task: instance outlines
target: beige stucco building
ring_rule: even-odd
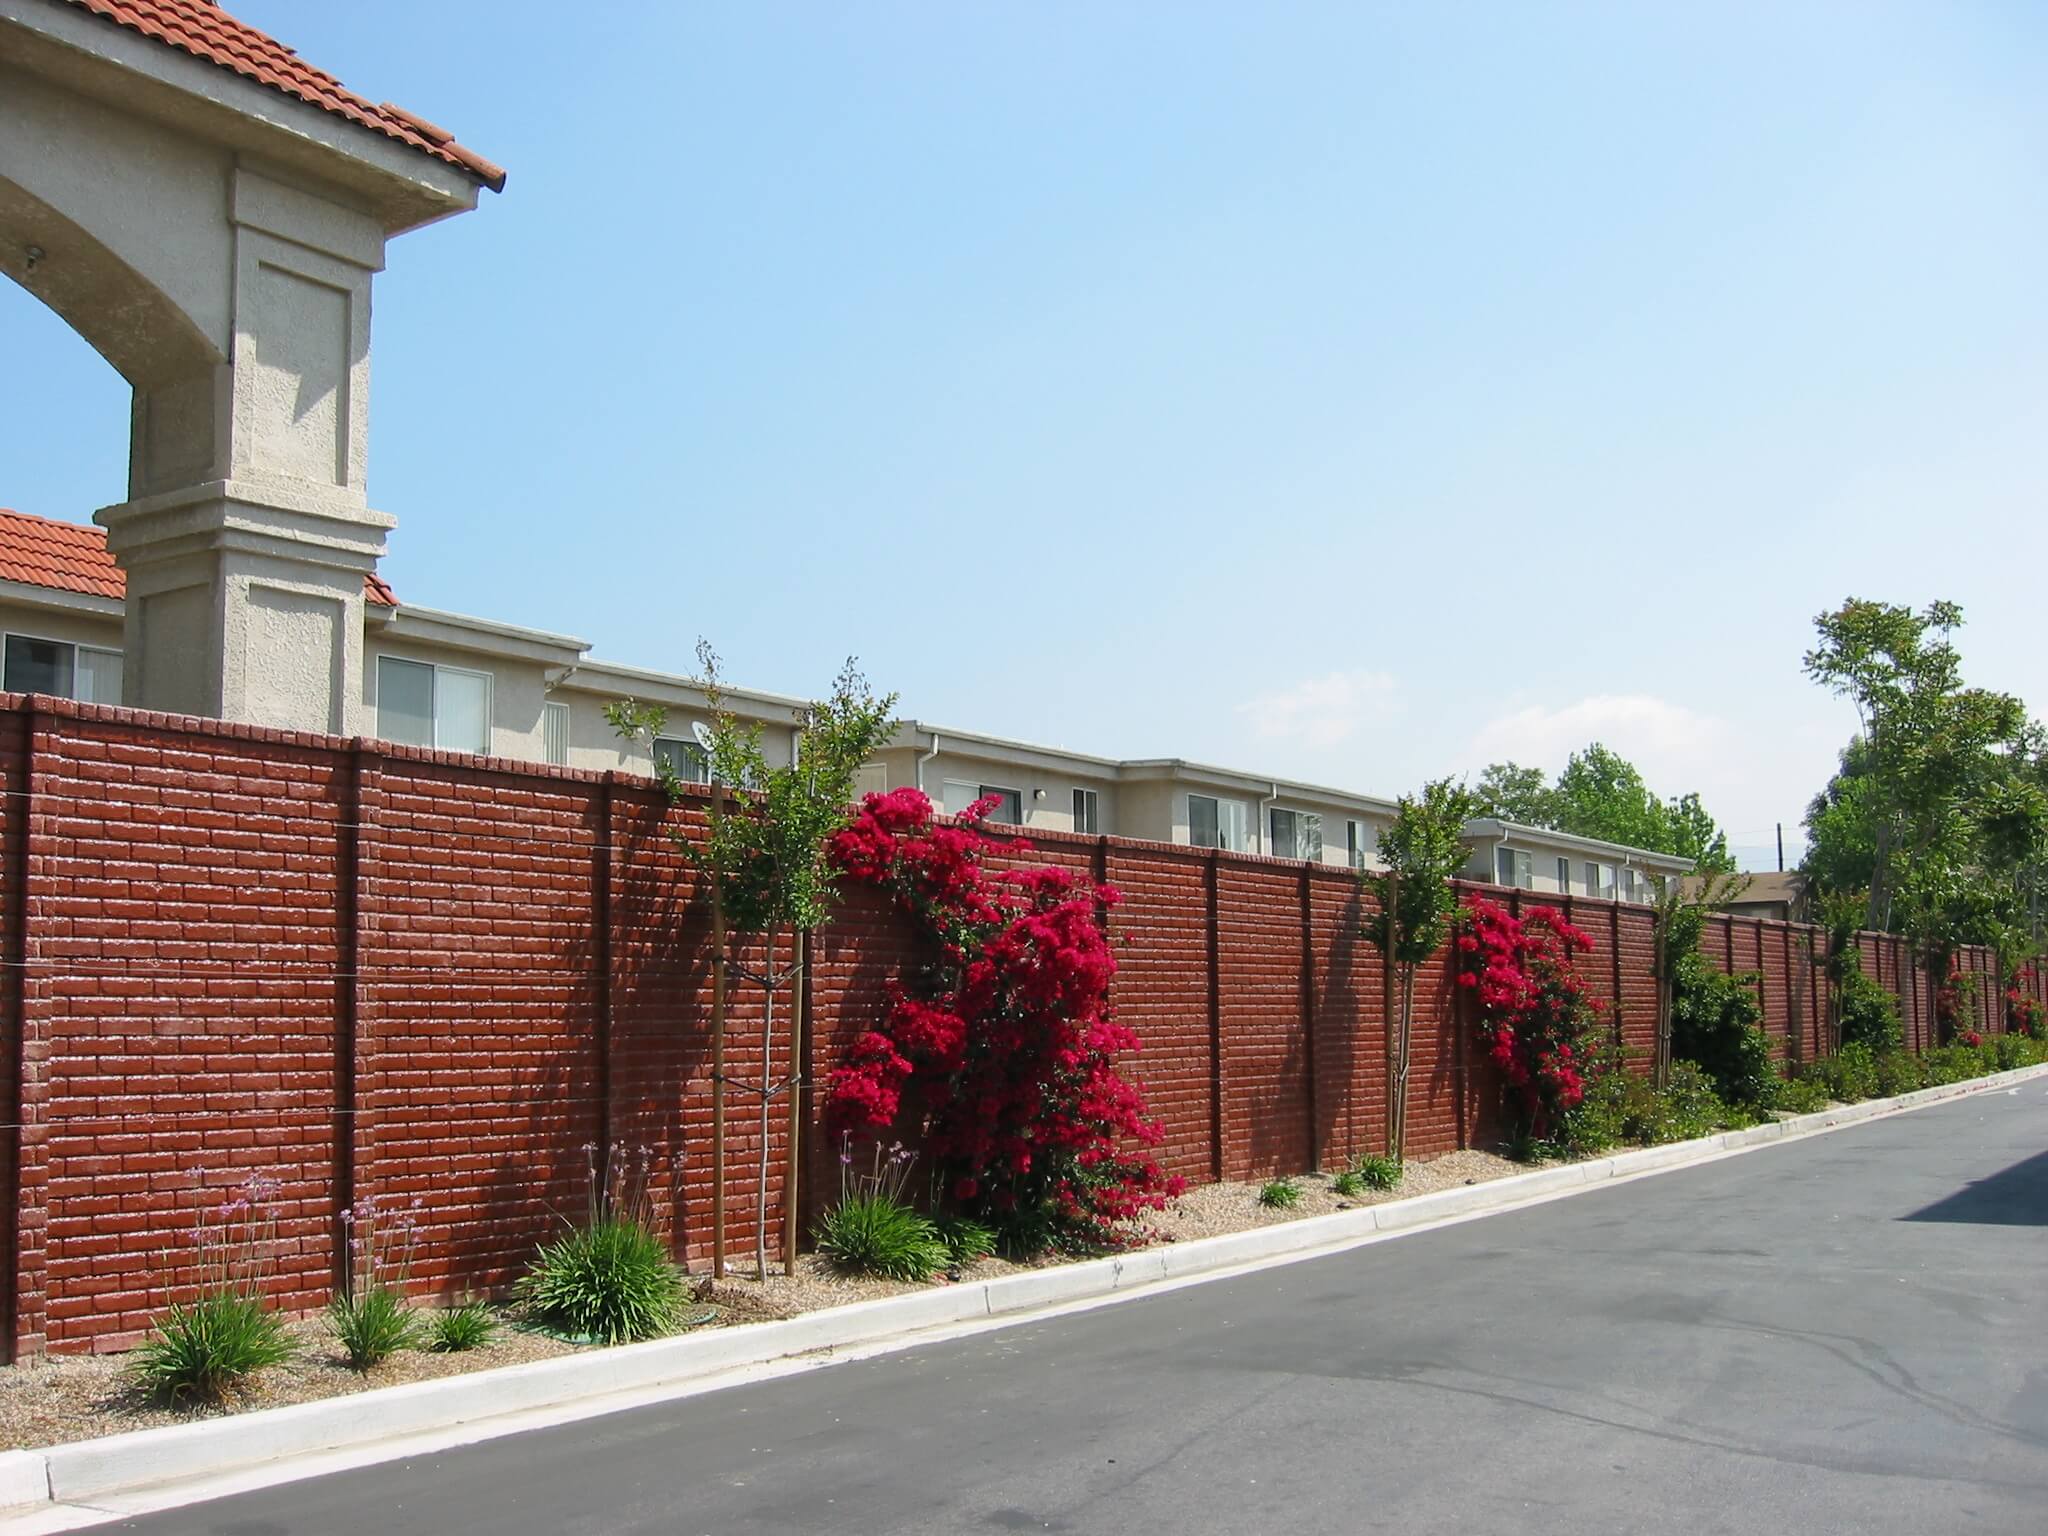
[[[411,605],[376,575],[394,520],[366,500],[372,285],[391,238],[472,207],[506,175],[424,118],[359,94],[205,0],[0,0],[0,269],[45,301],[133,386],[128,497],[82,525],[0,512],[0,660],[7,689],[583,768],[650,771],[661,758],[689,778],[704,772],[692,735],[708,701],[686,677],[593,659],[584,640]],[[917,786],[950,811],[994,795],[998,819],[1030,829],[1105,833],[1367,868],[1396,806],[1378,796],[1169,758],[1113,760],[908,720],[863,772],[864,790]],[[1633,895],[1634,872],[1679,862],[1522,828],[1474,826],[1474,873],[1540,889],[1572,889],[1574,867],[1603,894]],[[734,689],[725,705],[763,723],[770,762],[791,760],[800,700]],[[667,733],[651,743],[622,741],[604,707],[625,697],[666,708]]]

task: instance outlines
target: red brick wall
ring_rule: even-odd
[[[645,1161],[677,1253],[701,1267],[712,1253],[709,917],[676,837],[701,825],[702,803],[670,807],[646,781],[0,695],[0,1031],[6,1055],[0,1173],[14,1193],[0,1261],[9,1342],[19,1352],[123,1347],[191,1271],[191,1225],[252,1170],[282,1181],[276,1297],[308,1310],[331,1294],[343,1211],[358,1197],[418,1206],[423,1240],[414,1276],[423,1293],[499,1288],[586,1198],[588,1161],[614,1142]],[[1253,1178],[1343,1162],[1386,1146],[1389,1038],[1383,965],[1359,929],[1371,901],[1348,871],[1167,845],[1052,833],[1002,860],[1058,862],[1116,884],[1114,1006],[1145,1042],[1130,1064],[1163,1128],[1162,1161],[1192,1179]],[[909,925],[879,896],[858,891],[811,943],[803,988],[813,1085],[877,1019],[913,951]],[[1471,1041],[1440,956],[1418,978],[1409,1098],[1411,1156],[1485,1143],[1501,1134],[1499,1085]],[[1814,1054],[1825,1045],[1825,991],[1806,955],[1811,929],[1717,917],[1702,946],[1719,965],[1756,974],[1778,1054]],[[1595,942],[1582,967],[1642,1069],[1655,1038],[1654,913],[1569,897],[1560,903]],[[763,1014],[758,990],[735,978],[727,1037],[727,1245],[736,1266],[751,1246]],[[1865,968],[1903,994],[1913,1040],[1926,1042],[1930,1003],[1898,940],[1865,936]],[[837,1191],[837,1151],[812,1132],[803,1161],[806,1211]],[[771,1113],[770,1238],[779,1241],[786,1101]],[[789,992],[778,1001],[771,1076],[789,1071]],[[1978,990],[1982,1028],[2001,1017],[1993,977]],[[1989,973],[1994,957],[1971,951],[1958,964]],[[732,954],[758,968],[759,942]]]

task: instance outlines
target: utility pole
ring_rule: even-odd
[[[1783,823],[1779,821],[1776,825],[1777,847],[1777,871],[1782,874],[1785,870],[1783,827]]]

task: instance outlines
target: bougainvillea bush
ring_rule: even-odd
[[[2035,968],[2031,964],[2021,968],[2008,986],[2005,995],[2008,1032],[2023,1035],[2037,1041],[2048,1040],[2048,1012],[2032,994],[2036,978]]]
[[[886,1017],[858,1039],[827,1085],[826,1118],[834,1129],[869,1135],[894,1126],[907,1100],[922,1114],[923,1149],[942,1171],[941,1193],[959,1212],[991,1223],[1011,1250],[1115,1244],[1134,1218],[1161,1207],[1184,1187],[1140,1150],[1160,1141],[1160,1128],[1145,1116],[1140,1091],[1116,1072],[1116,1060],[1138,1048],[1136,1035],[1114,1018],[1107,997],[1115,966],[1102,915],[1119,900],[1116,890],[1052,867],[995,873],[986,866],[990,851],[1027,846],[993,839],[984,829],[992,798],[953,822],[939,819],[924,793],[904,789],[865,797],[854,821],[834,837],[830,856],[846,881],[888,891],[917,925],[924,943],[919,966],[892,989]]]
[[[1605,1002],[1589,995],[1574,959],[1591,948],[1591,940],[1552,907],[1536,907],[1519,919],[1505,907],[1476,893],[1466,897],[1456,940],[1456,985],[1474,1001],[1482,1043],[1505,1079],[1524,1139],[1539,1140],[1554,1134],[1563,1115],[1583,1099]]]

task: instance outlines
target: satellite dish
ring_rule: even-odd
[[[692,732],[697,745],[708,754],[713,749],[714,737],[711,729],[705,722],[697,721],[692,723]]]

